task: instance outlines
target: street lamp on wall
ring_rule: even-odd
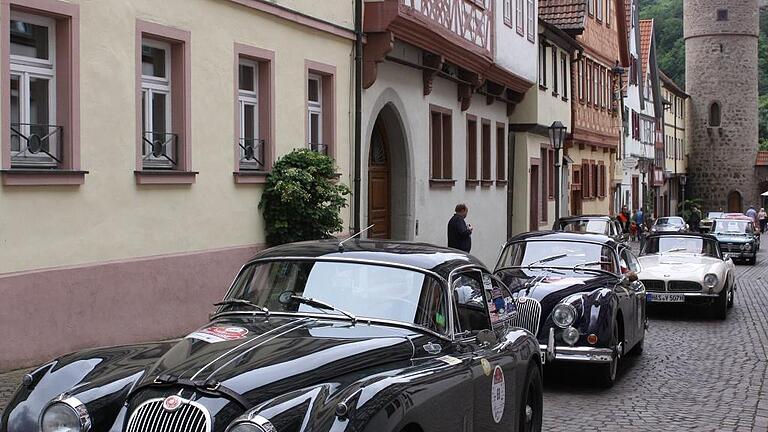
[[[561,216],[562,179],[562,152],[567,129],[560,121],[555,121],[549,128],[549,136],[551,145],[555,151],[555,172],[556,176],[555,183],[555,220],[558,220]]]

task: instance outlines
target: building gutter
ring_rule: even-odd
[[[362,4],[363,0],[355,0],[355,15],[354,19],[355,37],[355,108],[354,131],[354,169],[353,192],[353,233],[359,233],[361,228],[361,182],[362,160],[361,156],[362,139],[361,135],[362,113],[362,75],[363,53],[363,42],[362,21],[363,15]]]

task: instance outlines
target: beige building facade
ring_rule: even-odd
[[[352,1],[311,2],[288,0],[274,2],[195,0],[100,2],[49,0],[3,0],[0,4],[2,68],[0,227],[0,327],[7,329],[9,350],[0,350],[0,369],[36,363],[54,355],[82,347],[178,336],[204,321],[212,303],[222,296],[240,265],[264,244],[264,228],[258,204],[268,170],[277,157],[299,147],[325,152],[336,159],[341,181],[349,184],[354,33]],[[36,331],[23,324],[30,313],[36,315]]]
[[[667,198],[669,203],[670,215],[679,213],[678,205],[684,200],[683,194],[684,182],[683,177],[687,176],[688,147],[685,125],[689,99],[688,95],[673,82],[670,78],[660,71],[661,85],[665,108],[664,117],[665,173],[667,180]]]

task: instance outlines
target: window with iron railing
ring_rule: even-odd
[[[141,69],[142,77],[142,169],[174,169],[178,164],[178,135],[172,132],[172,121],[171,50],[170,44],[160,41],[143,38],[141,50],[142,65]]]
[[[56,65],[56,22],[51,18],[12,11],[10,22],[10,151],[11,167],[46,168],[57,168],[62,161],[63,127],[53,124],[56,120]]]
[[[241,58],[239,62],[238,75],[238,82],[239,123],[240,127],[238,143],[240,150],[239,169],[263,171],[265,167],[265,141],[259,138],[259,91],[258,62]]]

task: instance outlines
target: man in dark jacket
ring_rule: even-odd
[[[464,204],[458,204],[455,208],[455,213],[450,220],[447,227],[448,246],[454,248],[464,251],[469,253],[471,248],[471,235],[473,231],[473,227],[465,222],[465,219],[468,213],[468,207]]]

